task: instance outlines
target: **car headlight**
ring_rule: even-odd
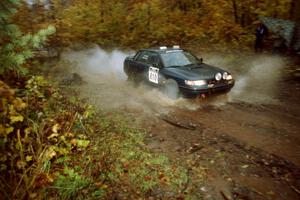
[[[218,81],[220,81],[222,77],[222,74],[221,73],[217,73],[215,76],[215,79]]]
[[[224,72],[222,76],[223,80],[226,80],[228,76],[228,73],[226,72]]]
[[[191,86],[200,86],[208,84],[207,83],[205,80],[194,80],[196,81],[189,80],[185,80],[185,84]]]
[[[228,74],[230,75],[227,75],[226,80],[232,80],[233,79],[232,75]]]

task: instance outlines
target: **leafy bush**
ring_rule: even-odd
[[[39,188],[45,187],[53,182],[53,178],[51,173],[52,163],[55,159],[71,153],[72,149],[76,148],[81,149],[86,148],[88,143],[83,136],[77,135],[71,133],[74,123],[83,113],[84,107],[79,105],[68,103],[66,99],[61,95],[41,76],[34,76],[26,82],[25,88],[14,90],[0,80],[0,91],[2,98],[0,104],[0,158],[1,174],[4,174],[1,178],[1,191],[8,198],[9,196],[22,198]],[[59,111],[60,115],[56,115]]]
[[[0,170],[2,175],[0,181],[0,190],[6,199],[14,198],[18,199],[53,196],[59,199],[94,199],[108,199],[117,195],[121,198],[137,199],[151,196],[159,198],[174,198],[182,196],[188,182],[186,170],[171,162],[165,157],[151,153],[144,146],[143,141],[144,135],[143,131],[135,127],[130,117],[117,112],[107,113],[95,111],[93,107],[85,104],[74,97],[70,98],[57,90],[41,76],[33,76],[24,83],[24,88],[13,89],[0,80],[0,91],[2,98],[0,104]]]

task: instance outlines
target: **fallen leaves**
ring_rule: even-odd
[[[9,128],[5,128],[5,132],[7,135],[13,132],[14,131],[14,127],[7,127]]]
[[[56,138],[60,135],[56,133],[54,133],[47,137],[48,140],[53,140],[51,139]]]
[[[88,140],[84,140],[78,139],[76,140],[77,146],[77,147],[82,148],[86,148],[90,143],[90,141]]]
[[[13,100],[12,103],[14,107],[16,110],[17,111],[21,111],[27,107],[27,105],[21,98],[17,98]]]
[[[242,165],[241,168],[244,169],[248,168],[250,166],[246,164],[244,165]]]
[[[56,147],[52,146],[48,148],[45,154],[44,158],[45,162],[46,160],[50,160],[56,156],[57,154],[55,150],[55,148]]]
[[[60,129],[60,125],[58,124],[56,124],[52,126],[52,132],[57,134],[59,129]]]
[[[46,173],[41,173],[39,174],[38,174],[35,180],[35,185],[34,183],[35,188],[41,188],[46,186],[52,183],[53,183],[54,180],[50,174]]]
[[[31,156],[27,155],[26,158],[26,162],[28,162],[32,161],[33,157],[34,156]]]
[[[17,122],[21,122],[25,119],[24,118],[22,115],[18,115],[16,116],[10,116],[10,124],[13,124]]]

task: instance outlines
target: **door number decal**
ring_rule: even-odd
[[[154,83],[158,84],[158,78],[159,68],[151,67],[149,67],[149,74],[147,75],[149,75],[148,79],[149,77],[149,81]]]

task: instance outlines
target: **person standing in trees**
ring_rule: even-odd
[[[256,29],[255,37],[256,35],[255,45],[255,52],[257,53],[261,53],[263,49],[263,40],[266,35],[267,35],[268,31],[265,25],[264,25],[260,22],[257,28]]]

